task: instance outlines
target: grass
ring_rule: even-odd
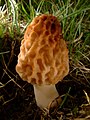
[[[80,117],[80,112],[84,111],[85,112],[84,117],[88,116],[90,112],[90,110],[87,110],[90,106],[90,52],[90,4],[89,0],[83,1],[85,0],[72,0],[74,1],[68,0],[46,0],[48,1],[43,0],[39,1],[35,0],[30,0],[26,2],[23,0],[17,0],[17,2],[14,0],[8,0],[3,1],[1,0],[0,3],[3,6],[0,6],[0,65],[1,63],[0,70],[1,74],[0,75],[0,108],[1,108],[0,112],[2,113],[3,109],[9,109],[6,107],[13,103],[11,102],[17,100],[17,99],[21,102],[20,104],[25,110],[25,112],[23,116],[23,110],[19,108],[21,113],[21,118],[17,114],[18,119],[22,119],[22,118],[26,117],[25,114],[29,114],[27,113],[30,112],[33,114],[30,117],[31,119],[33,115],[35,120],[35,115],[36,115],[36,119],[40,119],[37,116],[38,116],[36,113],[38,110],[41,117],[41,112],[38,108],[36,109],[35,103],[32,86],[27,85],[28,83],[20,81],[15,71],[15,66],[17,62],[17,56],[19,52],[20,43],[23,38],[24,32],[29,23],[31,22],[34,17],[40,14],[50,14],[48,13],[55,15],[58,19],[59,20],[62,27],[63,36],[67,43],[69,51],[70,65],[70,70],[69,75],[65,78],[61,84],[61,86],[65,86],[64,91],[66,92],[62,92],[62,98],[63,100],[61,106],[55,111],[51,113],[44,111],[42,115],[42,120],[47,119],[53,120],[54,117],[59,120],[60,119],[65,119],[60,117],[64,116],[62,117],[67,117],[67,119],[71,119],[73,117]],[[26,103],[25,103],[26,98],[32,103],[29,109]],[[78,95],[81,95],[82,100],[79,97],[77,101],[77,99]],[[12,111],[18,111],[14,108],[10,107],[14,110]],[[28,95],[27,89],[28,89],[30,93]],[[19,100],[22,98],[23,102]],[[29,111],[30,108],[34,110]],[[70,107],[67,105],[71,104],[71,106]],[[32,108],[34,104],[35,108]],[[14,114],[11,110],[10,112]],[[29,95],[32,93],[32,96]],[[26,97],[28,96],[30,97],[28,98]],[[20,102],[16,102],[16,104]],[[85,106],[86,104],[87,102],[87,106]],[[13,114],[12,116],[8,116],[11,117],[12,118]],[[75,92],[72,94],[70,93]],[[7,117],[9,114],[8,112]],[[25,87],[28,86],[28,88]],[[18,114],[20,114],[19,111]],[[88,111],[87,113],[86,110]],[[8,117],[6,118],[9,119]]]

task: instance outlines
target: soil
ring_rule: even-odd
[[[21,80],[21,79],[18,75],[15,70],[15,67],[17,63],[17,58],[19,51],[20,43],[19,39],[20,41],[22,38],[22,36],[16,35],[16,37],[12,38],[7,34],[2,40],[0,37],[2,47],[0,51],[1,55],[0,53],[0,120],[73,120],[77,118],[79,119],[81,118],[85,118],[90,115],[90,104],[88,104],[84,90],[89,94],[90,88],[90,87],[84,78],[80,78],[80,76],[76,76],[75,71],[70,74],[64,78],[64,80],[60,82],[56,85],[56,87],[62,99],[62,101],[61,105],[57,105],[58,107],[54,109],[51,109],[50,107],[49,111],[45,110],[41,110],[36,104],[33,87],[32,85],[26,82]],[[72,69],[72,67],[70,64],[70,69]],[[5,52],[7,53],[2,53]]]

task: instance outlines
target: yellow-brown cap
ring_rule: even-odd
[[[42,15],[35,17],[33,20],[27,28],[24,35],[24,38],[21,43],[20,52],[18,56],[18,62],[16,66],[16,70],[17,72],[23,80],[25,80],[30,83],[33,84],[39,84],[37,85],[46,84],[55,84],[59,81],[61,80],[68,74],[69,70],[69,64],[68,51],[65,40],[63,38],[60,24],[56,17],[52,15],[50,15],[42,14]]]

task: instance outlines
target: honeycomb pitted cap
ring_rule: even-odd
[[[24,35],[24,39],[22,40],[20,48],[20,52],[18,56],[18,62],[16,66],[16,70],[20,77],[28,82],[32,84],[39,84],[37,85],[46,84],[55,84],[61,80],[68,74],[69,70],[69,65],[68,50],[64,39],[63,38],[60,24],[56,17],[52,15],[48,15],[42,14],[42,15],[35,17],[33,20],[27,28]]]

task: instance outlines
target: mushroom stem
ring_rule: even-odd
[[[59,96],[59,95],[55,87],[55,85],[34,85],[34,91],[37,104],[40,108],[48,108],[48,106],[53,100]]]

